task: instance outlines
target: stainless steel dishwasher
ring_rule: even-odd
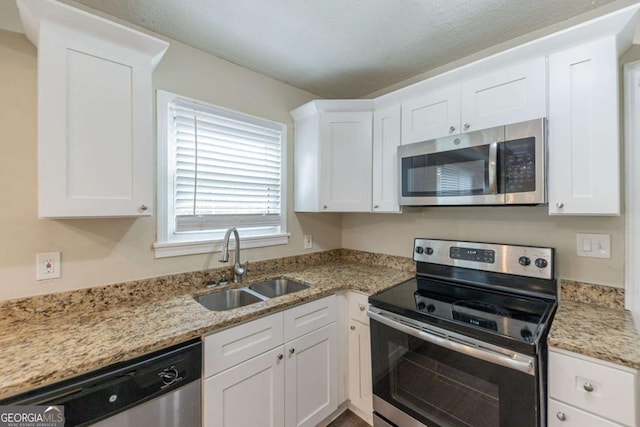
[[[201,423],[201,391],[202,347],[200,339],[175,346],[71,379],[60,382],[0,401],[0,405],[63,405],[66,419],[65,426],[138,427],[199,427]]]

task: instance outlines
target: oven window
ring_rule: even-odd
[[[539,425],[539,391],[536,377],[427,342],[371,319],[371,331],[373,391],[375,396],[410,417],[429,427],[505,427],[509,426],[534,427]],[[374,410],[393,422],[393,414],[385,414],[383,409],[376,408],[374,402]]]
[[[397,359],[393,364],[393,368],[390,372],[391,395],[395,401],[417,412],[421,412],[428,408],[428,412],[441,421],[443,425],[460,426],[499,427],[499,408],[499,386],[437,361],[423,354],[407,350],[390,342],[389,354],[396,355]]]
[[[402,186],[403,196],[416,197],[463,196],[470,195],[488,194],[489,190],[488,178],[489,174],[489,146],[480,146],[445,152],[402,158],[402,167],[403,179]]]

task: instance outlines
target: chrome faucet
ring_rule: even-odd
[[[244,267],[240,263],[240,240],[239,235],[237,229],[234,227],[227,230],[223,240],[221,257],[219,261],[223,263],[228,262],[229,258],[229,252],[228,247],[231,233],[233,232],[235,240],[235,257],[233,270],[234,276],[233,281],[236,283],[240,283],[247,272],[248,268],[248,261],[245,262]]]

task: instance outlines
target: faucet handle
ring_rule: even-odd
[[[250,261],[246,261],[243,265],[241,264],[236,264],[234,268],[234,275],[240,278],[240,281],[246,274],[248,270],[249,262]]]

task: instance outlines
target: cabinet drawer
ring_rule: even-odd
[[[550,398],[548,409],[548,427],[620,427],[621,425],[606,420],[573,407],[554,400]]]
[[[618,369],[580,358],[549,351],[549,395],[553,398],[625,425],[636,426],[636,375],[631,372]]]
[[[283,313],[278,313],[230,328],[204,337],[204,378],[208,377],[278,346],[283,344]]]
[[[284,312],[284,338],[285,342],[296,338],[336,321],[336,297],[333,295],[328,297],[292,308]]]
[[[367,315],[367,310],[369,306],[368,301],[368,297],[369,296],[354,292],[349,292],[349,319],[358,321],[364,324],[369,325],[369,318]]]

